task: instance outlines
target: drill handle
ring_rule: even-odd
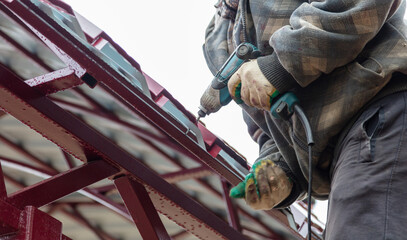
[[[217,73],[211,83],[212,88],[219,90],[220,89],[227,87],[227,84],[231,76],[239,69],[242,64],[251,59],[254,59],[261,55],[260,53],[254,45],[250,43],[241,43],[236,49],[229,57],[222,67]]]
[[[295,107],[299,102],[298,98],[296,97],[294,93],[290,92],[287,92],[284,94],[273,103],[270,110],[271,112],[273,117],[277,119],[281,119],[288,120],[294,112],[295,108]]]

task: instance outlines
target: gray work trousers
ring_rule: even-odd
[[[357,240],[372,239],[407,239],[407,128],[407,92],[400,92],[388,96],[377,101],[367,108],[358,119],[338,147],[337,161],[332,172],[332,186],[329,200],[328,215],[325,233],[325,239],[332,240],[340,240],[353,239]]]

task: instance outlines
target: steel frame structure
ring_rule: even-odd
[[[0,108],[4,110],[0,117],[10,115],[37,132],[44,138],[58,146],[69,170],[62,171],[45,162],[5,136],[0,135],[0,141],[9,148],[23,156],[29,162],[23,162],[0,156],[0,239],[71,239],[62,233],[62,223],[50,214],[58,211],[79,222],[101,239],[118,239],[105,231],[94,226],[77,209],[78,204],[94,204],[104,206],[135,225],[143,239],[180,239],[190,234],[200,239],[249,239],[255,237],[267,239],[301,239],[305,237],[296,231],[298,227],[304,228],[305,218],[295,224],[289,211],[271,210],[264,213],[274,220],[272,226],[236,204],[227,194],[231,187],[243,179],[242,171],[250,169],[244,158],[213,134],[155,81],[142,71],[139,64],[129,56],[105,33],[79,16],[64,2],[57,0],[42,1],[16,0],[2,0],[0,4],[0,10],[11,19],[38,38],[59,57],[66,67],[55,70],[12,38],[0,32],[1,37],[16,48],[19,52],[36,63],[48,73],[26,80],[4,64],[0,64]],[[82,119],[80,115],[87,115],[120,127],[136,137],[180,170],[161,174],[150,167],[139,155],[130,153]],[[203,204],[174,184],[192,178],[226,205],[227,219],[222,219]],[[95,85],[130,115],[147,122],[152,127],[151,131],[122,119],[91,96]],[[43,9],[47,7],[76,19],[80,24],[80,30],[85,39],[81,38]],[[45,179],[27,187],[5,171],[4,167],[18,169]],[[197,167],[187,168],[175,157],[159,147],[161,144],[196,163]],[[175,234],[168,233],[159,215],[164,215],[185,230]],[[87,203],[63,202],[64,197],[78,191],[94,201]],[[60,98],[56,93],[68,91],[85,102],[91,108]],[[107,46],[111,46],[122,59],[108,60],[99,53]],[[221,193],[202,178],[217,175],[222,187]],[[241,225],[239,216],[244,216],[262,229],[261,231]],[[111,199],[105,194],[115,190],[121,195],[122,203]],[[99,187],[90,187],[94,183],[107,178],[112,183]],[[6,182],[21,189],[9,195],[6,189]],[[80,165],[74,164],[73,158],[82,161]],[[48,205],[47,212],[38,209]],[[299,213],[293,210],[294,215]]]

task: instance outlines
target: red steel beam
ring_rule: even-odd
[[[114,182],[120,194],[140,233],[143,239],[149,239],[153,240],[166,239],[171,240],[163,224],[160,219],[158,214],[146,190],[143,185],[137,182],[133,181],[126,176],[122,176],[114,180]]]
[[[19,217],[22,211],[18,209],[6,202],[2,199],[0,199],[0,236],[15,235],[18,231],[19,221]]]
[[[28,206],[24,208],[22,213],[20,226],[20,230],[18,234],[15,239],[22,240],[35,240],[39,239],[44,240],[53,240],[62,239],[62,223],[49,215],[39,210],[32,206]]]
[[[2,168],[1,163],[0,161],[0,199],[4,199],[7,198],[7,192],[6,190],[5,181]]]
[[[185,169],[175,172],[164,174],[161,175],[161,177],[170,183],[174,183],[190,179],[194,179],[203,177],[213,175],[213,171],[212,171],[205,166],[200,166],[202,167],[198,167],[190,169]]]
[[[83,188],[98,181],[113,175],[119,171],[104,161],[98,160],[100,161],[93,161],[54,176],[50,178],[16,192],[12,194],[8,197],[7,201],[20,209],[27,205],[38,207],[40,207],[57,200],[60,198]]]
[[[47,95],[75,87],[80,85],[84,83],[81,79],[77,77],[74,70],[70,66],[62,69],[48,73],[44,75],[33,78],[25,81],[26,84],[37,89],[45,95]]]
[[[221,183],[222,181],[223,197],[225,202],[228,215],[229,224],[235,229],[240,232],[241,232],[242,229],[240,223],[239,217],[237,213],[237,209],[236,206],[232,200],[229,195],[229,190],[230,192],[231,185],[224,180],[222,178]]]

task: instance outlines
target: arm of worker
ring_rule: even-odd
[[[255,209],[261,209],[282,208],[286,207],[296,200],[303,191],[300,186],[296,178],[281,155],[273,139],[260,128],[256,124],[247,113],[243,112],[244,121],[247,125],[249,134],[252,138],[259,146],[259,159],[254,163],[250,173],[243,182],[231,189],[230,196],[234,198],[244,198],[248,205]]]
[[[238,4],[239,0],[217,0],[219,1],[215,4],[216,12],[213,17],[206,29],[205,34],[205,42],[203,46],[203,52],[207,65],[214,76],[218,72],[230,55],[233,49],[229,49],[230,47],[228,43],[229,30],[233,27],[235,18],[237,12]]]
[[[296,86],[306,87],[322,74],[327,74],[335,69],[352,61],[359,55],[365,46],[379,31],[387,19],[391,17],[400,4],[401,0],[367,0],[327,0],[321,2],[303,3],[293,12],[290,18],[290,25],[285,26],[274,32],[269,41],[274,50],[271,55],[260,57],[257,62],[263,74],[278,91],[284,92]]]
[[[241,85],[240,98],[248,105],[261,109],[270,110],[269,98],[274,94],[287,92],[291,88],[307,86],[323,74],[328,74],[336,68],[347,64],[355,59],[365,46],[378,32],[385,22],[394,12],[400,4],[400,0],[385,1],[381,0],[347,0],[341,1],[327,0],[322,2],[302,3],[292,14],[290,18],[290,24],[279,29],[271,37],[269,43],[274,49],[273,53],[244,64],[231,78],[228,85],[231,96],[236,98],[236,86]]]

